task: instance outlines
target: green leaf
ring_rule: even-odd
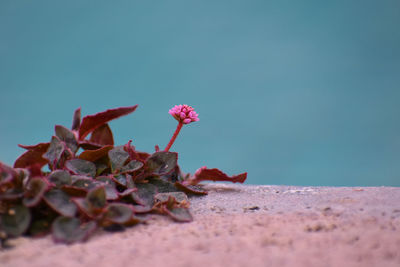
[[[48,178],[49,182],[50,182],[56,185],[58,188],[63,186],[64,185],[71,185],[71,176],[68,171],[62,170],[57,170],[50,173],[50,174]]]
[[[159,175],[163,175],[167,174],[176,168],[178,155],[174,152],[156,152],[151,155],[146,161],[146,170],[151,174]]]
[[[32,207],[37,205],[39,203],[48,187],[47,183],[41,178],[37,177],[35,177],[30,180],[27,185],[25,193],[25,196],[23,200],[23,204],[28,207]]]
[[[72,202],[69,196],[64,192],[58,189],[53,189],[44,194],[44,199],[48,205],[49,206],[54,210],[61,215],[65,216],[69,216],[71,217],[75,216],[77,209],[76,205]]]
[[[89,236],[96,228],[96,224],[93,220],[86,224],[82,224],[78,218],[74,218],[61,216],[54,221],[52,225],[52,229],[53,237],[56,242],[60,242],[70,244],[77,242],[85,241]]]
[[[108,152],[108,155],[111,163],[111,167],[113,171],[121,169],[124,164],[129,157],[129,153],[124,150],[123,146],[117,146]]]
[[[55,128],[55,133],[58,138],[62,141],[66,143],[67,147],[74,153],[78,150],[78,143],[76,138],[73,132],[65,127],[60,125],[56,125]]]
[[[87,175],[93,177],[96,175],[96,168],[95,164],[89,161],[84,160],[80,159],[71,159],[66,162],[65,167],[69,170],[75,174],[83,175]]]
[[[113,203],[109,205],[108,205],[105,212],[105,219],[113,223],[117,223],[122,224],[129,221],[131,218],[133,214],[133,210],[128,205],[117,203]]]
[[[12,237],[16,237],[22,235],[28,228],[31,221],[31,214],[28,208],[22,205],[18,205],[8,209],[7,213],[0,215],[0,228],[8,235]]]
[[[87,194],[86,198],[87,202],[89,205],[90,209],[92,209],[96,211],[104,208],[107,202],[106,198],[106,194],[104,186],[100,186],[92,190]]]

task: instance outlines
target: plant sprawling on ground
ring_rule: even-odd
[[[34,236],[41,236],[51,232],[55,241],[69,244],[86,240],[97,228],[113,231],[117,231],[145,221],[148,213],[164,214],[179,222],[188,222],[192,220],[189,208],[188,196],[207,194],[198,183],[205,180],[238,182],[243,183],[247,177],[245,173],[230,177],[217,169],[201,168],[193,175],[182,173],[177,162],[179,154],[169,151],[183,125],[199,120],[197,114],[190,106],[180,105],[173,107],[169,112],[178,122],[178,126],[171,140],[162,152],[156,145],[156,151],[152,154],[136,150],[130,141],[120,146],[114,146],[113,134],[108,124],[109,121],[134,112],[137,106],[115,108],[81,118],[81,108],[75,110],[71,129],[59,125],[55,125],[55,133],[50,142],[30,146],[18,145],[27,150],[15,162],[13,168],[0,162],[0,242],[5,246],[7,239],[23,235]],[[41,170],[47,164],[50,171]]]

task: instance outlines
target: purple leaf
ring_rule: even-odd
[[[53,184],[57,187],[61,187],[64,185],[71,185],[71,176],[69,172],[64,170],[57,170],[50,173],[50,175],[48,177],[48,181]]]
[[[230,176],[215,168],[211,169],[207,169],[207,167],[201,167],[201,168],[197,170],[193,177],[189,178],[188,180],[184,181],[185,184],[189,184],[193,185],[197,184],[202,181],[226,181],[235,183],[237,182],[242,183],[246,180],[247,176],[247,172],[238,175]]]
[[[72,125],[71,130],[76,131],[78,131],[80,127],[81,121],[81,109],[79,106],[79,108],[75,110],[73,118],[73,122]]]
[[[93,177],[96,175],[96,168],[95,164],[89,161],[80,159],[70,159],[72,160],[68,160],[65,164],[65,167],[70,171],[75,174],[82,175],[87,175]]]
[[[114,141],[112,132],[108,124],[106,123],[97,128],[93,131],[89,140],[90,140],[90,142],[102,145],[114,145]]]
[[[23,200],[23,204],[28,207],[32,207],[37,205],[41,200],[44,194],[48,188],[48,184],[42,178],[36,177],[31,179],[27,185],[26,191],[25,192],[25,196]]]
[[[52,227],[52,231],[55,242],[60,242],[68,244],[72,244],[72,243],[85,241],[89,236],[89,235],[93,233],[96,228],[96,223],[93,221],[83,224],[81,222],[78,218],[72,218],[68,217],[60,216],[53,222]]]
[[[174,185],[180,190],[186,193],[186,194],[193,195],[207,195],[208,193],[206,191],[202,190],[202,188],[198,186],[190,185],[185,185],[180,182],[175,182],[175,184]]]
[[[47,164],[48,160],[42,157],[48,149],[50,145],[50,143],[40,143],[34,146],[30,146],[18,145],[22,148],[24,148],[28,150],[20,156],[15,162],[14,164],[14,168],[25,168],[32,165],[38,165],[41,167]]]
[[[165,175],[172,171],[173,171],[177,164],[178,154],[174,152],[155,152],[146,160],[145,167],[146,171],[150,174],[159,175]]]
[[[53,136],[51,140],[50,145],[47,150],[46,153],[43,154],[43,158],[47,159],[52,170],[56,169],[58,165],[65,150],[65,148],[63,143],[58,137],[54,136]]]
[[[169,192],[167,193],[159,193],[154,196],[155,201],[158,202],[167,202],[170,197],[172,197],[179,203],[184,202],[188,203],[189,202],[188,198],[186,194],[182,192]]]
[[[116,109],[110,109],[93,115],[85,116],[82,120],[79,130],[79,140],[83,140],[86,136],[97,128],[108,122],[112,120],[128,114],[136,110],[136,109],[138,105],[135,105],[135,106],[115,108]]]
[[[78,157],[80,159],[81,159],[93,162],[107,155],[110,150],[114,148],[113,147],[112,145],[106,145],[108,146],[104,146],[98,149],[92,150],[86,150],[81,153]]]
[[[135,202],[140,205],[145,206],[152,207],[154,203],[154,195],[158,193],[157,188],[157,187],[151,184],[147,183],[140,183],[136,185],[137,189],[137,191],[133,192],[131,195]]]
[[[110,222],[115,223],[122,224],[128,222],[131,218],[133,214],[133,210],[132,209],[129,205],[117,203],[113,203],[108,205],[105,211],[105,219]]]
[[[115,147],[111,150],[108,153],[111,165],[111,169],[114,171],[121,169],[121,168],[129,158],[129,153],[124,150],[123,146],[118,146],[116,147]]]
[[[77,209],[76,205],[72,202],[68,194],[58,189],[53,189],[44,194],[44,199],[48,205],[49,206],[55,211],[61,215],[66,216],[72,217],[75,216]]]
[[[184,207],[173,207],[169,209],[165,209],[165,212],[174,220],[180,222],[189,222],[193,221],[193,218],[188,208]]]
[[[31,220],[31,215],[30,211],[27,207],[20,205],[16,205],[18,206],[13,206],[9,208],[6,212],[0,215],[0,229],[8,235],[12,237],[16,237],[22,235],[28,228],[30,224]]]
[[[70,130],[60,125],[56,125],[55,128],[55,133],[58,138],[65,143],[72,153],[75,153],[78,149],[78,143],[74,133]]]
[[[107,202],[106,198],[106,194],[104,186],[100,186],[92,190],[87,194],[86,199],[87,203],[89,204],[89,208],[95,212],[103,209],[105,206]]]

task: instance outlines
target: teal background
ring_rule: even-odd
[[[83,114],[92,114],[109,108],[139,104],[137,112],[111,123],[116,143],[124,144],[131,138],[138,149],[152,151],[155,144],[165,147],[177,124],[167,111],[175,104],[190,104],[199,114],[200,121],[184,127],[172,150],[179,151],[179,161],[184,171],[191,172],[204,165],[220,168],[230,174],[248,171],[250,184],[273,184],[355,186],[383,185],[400,186],[400,1],[351,1],[234,1],[205,0],[199,1],[82,1],[1,0],[0,5],[0,160],[10,165],[24,151],[16,145],[50,141],[55,123],[70,127],[73,111],[81,105]]]

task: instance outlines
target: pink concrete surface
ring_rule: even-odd
[[[354,188],[232,185],[220,184],[208,184],[209,196],[191,198],[191,207],[195,220],[190,223],[176,223],[162,216],[154,215],[147,224],[139,225],[118,233],[98,232],[88,242],[71,245],[54,244],[50,237],[35,239],[21,238],[13,240],[14,248],[0,251],[0,266],[15,267],[31,266],[35,267],[58,266],[62,267],[87,266],[103,267],[108,266],[227,266],[231,267],[236,266],[371,266],[400,266],[400,188],[388,187],[360,187]]]

